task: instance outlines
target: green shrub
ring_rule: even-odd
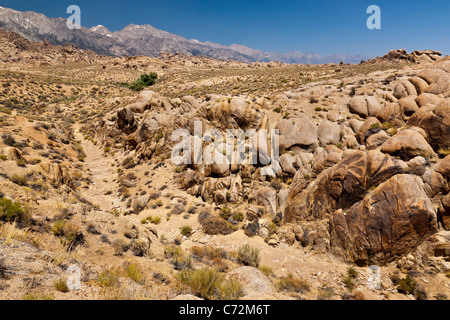
[[[244,214],[241,212],[239,212],[237,213],[232,216],[235,221],[242,222],[244,219]]]
[[[190,237],[192,235],[192,231],[193,231],[191,226],[183,226],[182,228],[181,226],[180,232],[183,236]]]
[[[397,290],[398,290],[398,292],[405,294],[412,294],[416,288],[416,283],[410,275],[407,275],[405,279],[400,280]]]
[[[232,214],[231,209],[227,206],[223,206],[225,207],[221,208],[219,215],[222,219],[227,220],[228,220],[231,215],[232,217]]]
[[[132,90],[139,91],[143,90],[146,86],[147,87],[154,85],[156,82],[157,77],[158,77],[156,73],[152,72],[148,74],[142,74],[139,79],[130,84],[126,84],[127,87]]]
[[[244,244],[243,246],[239,247],[238,252],[237,260],[241,263],[245,265],[256,267],[258,267],[260,262],[260,256],[259,258],[260,251],[259,249],[252,247],[248,244]]]
[[[51,229],[55,236],[61,237],[61,244],[69,246],[67,247],[72,248],[73,246],[83,242],[83,235],[78,225],[74,224],[75,223],[64,221],[66,220],[59,219],[54,222]]]
[[[7,156],[3,154],[0,155],[0,160],[5,161],[7,160]]]
[[[347,274],[345,278],[344,279],[344,284],[351,292],[355,287],[356,286],[354,281],[357,279],[358,275],[358,274],[357,270],[352,267],[349,267],[347,270]]]
[[[29,221],[29,212],[21,206],[21,204],[17,202],[13,202],[13,201],[7,198],[0,198],[0,220],[12,223],[14,221],[20,224],[27,224]]]

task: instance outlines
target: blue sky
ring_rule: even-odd
[[[287,52],[291,51],[312,52],[324,54],[346,53],[351,54],[362,54],[373,57],[383,55],[392,49],[404,48],[410,52],[417,49],[432,49],[441,51],[445,54],[450,54],[450,0],[425,1],[421,0],[335,0],[331,1],[315,0],[200,0],[196,1],[178,0],[111,0],[107,1],[85,0],[0,0],[0,5],[22,11],[29,10],[39,12],[51,17],[67,17],[66,8],[73,4],[80,6],[82,13],[82,25],[88,28],[102,23],[112,31],[119,30],[131,23],[138,24],[150,24],[159,29],[202,41],[210,41],[226,45],[237,43],[265,51]],[[378,5],[381,9],[382,30],[369,30],[365,24],[370,15],[365,12],[369,5]]]

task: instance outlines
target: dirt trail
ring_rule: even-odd
[[[91,142],[84,139],[80,129],[79,125],[75,125],[75,138],[79,141],[85,152],[86,156],[84,164],[85,164],[85,168],[90,174],[92,182],[87,189],[83,189],[83,195],[87,198],[102,211],[110,211],[112,208],[120,206],[120,199],[115,196],[119,187],[118,182],[114,181],[117,177],[116,167],[111,164],[115,164],[112,158],[104,156],[102,150]],[[106,193],[111,192],[111,195]]]

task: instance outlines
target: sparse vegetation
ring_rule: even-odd
[[[243,295],[241,283],[233,279],[225,279],[224,275],[215,269],[213,268],[203,268],[203,269],[182,271],[179,276],[180,282],[188,286],[191,290],[193,294],[208,300],[235,300]]]
[[[25,208],[23,208],[21,204],[17,202],[12,201],[11,199],[5,198],[0,198],[0,220],[2,221],[11,222],[9,223],[15,222],[21,225],[28,224],[30,218],[29,211]]]
[[[279,290],[287,292],[302,293],[308,292],[310,289],[310,285],[306,280],[294,277],[295,276],[291,273],[284,277],[283,277],[279,280],[278,285]]]
[[[241,246],[240,246],[238,250],[238,253],[237,260],[241,263],[245,265],[256,267],[258,267],[260,262],[260,250],[249,245],[250,244],[245,244]]]
[[[26,186],[27,184],[27,179],[25,175],[17,174],[12,174],[9,179],[10,179],[10,181],[20,186]]]
[[[184,236],[189,237],[193,234],[192,233],[193,230],[191,226],[183,226],[182,228],[181,226],[180,233]]]
[[[70,291],[67,284],[66,280],[62,279],[60,279],[54,283],[54,286],[57,291],[61,292],[66,293]]]

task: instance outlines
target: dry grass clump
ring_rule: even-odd
[[[192,293],[195,295],[208,300],[235,300],[243,296],[242,286],[236,279],[226,279],[224,274],[213,268],[202,268],[204,269],[182,271],[179,275],[179,279],[181,283],[189,287]]]

